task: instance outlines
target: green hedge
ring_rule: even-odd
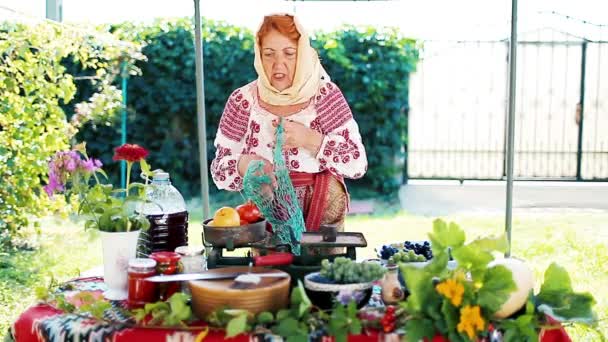
[[[61,209],[61,201],[51,202],[41,188],[47,183],[48,160],[56,151],[68,148],[72,138],[84,122],[91,120],[102,121],[113,115],[112,108],[120,107],[120,94],[112,85],[119,60],[129,61],[137,56],[139,47],[131,44],[122,44],[79,32],[75,33],[48,23],[25,25],[0,21],[0,249],[9,246],[19,235],[21,228],[29,225],[32,217],[44,215],[49,208]],[[74,96],[77,91],[74,74],[64,66],[69,59],[70,64],[83,66],[95,80],[87,94],[82,93],[77,100]],[[67,121],[64,109],[66,103],[71,103],[70,111],[79,101],[80,113],[73,121]]]
[[[141,144],[152,151],[149,159],[153,167],[163,168],[171,173],[174,184],[187,197],[199,195],[200,185],[197,135],[195,70],[192,23],[184,20],[160,21],[149,25],[137,26],[126,24],[111,27],[112,31],[123,39],[128,39],[147,44],[142,51],[149,61],[137,64],[143,75],[130,78],[128,85],[128,141]],[[361,30],[347,26],[343,30],[315,35],[313,45],[318,48],[324,65],[333,79],[343,90],[358,122],[368,154],[369,170],[364,179],[352,184],[387,194],[396,193],[402,169],[395,164],[396,157],[401,155],[406,131],[408,100],[408,75],[415,67],[418,57],[417,41],[401,38],[395,31]],[[209,165],[214,155],[213,141],[225,102],[231,91],[255,79],[253,65],[253,35],[248,30],[212,21],[205,21],[203,25],[206,112],[207,116]],[[116,123],[112,126],[89,126],[80,132],[80,138],[86,140],[91,153],[109,162],[112,151],[108,147],[118,145],[120,123]],[[109,175],[119,174],[110,170]]]

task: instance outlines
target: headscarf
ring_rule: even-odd
[[[291,105],[303,103],[314,97],[320,87],[321,81],[326,82],[330,80],[328,75],[321,65],[317,52],[311,46],[307,32],[303,28],[295,16],[293,16],[294,22],[297,30],[301,35],[298,41],[297,48],[297,57],[295,73],[291,87],[284,90],[280,91],[272,86],[266,74],[262,63],[261,48],[259,39],[256,35],[254,66],[258,75],[257,86],[259,95],[264,102],[273,105]]]

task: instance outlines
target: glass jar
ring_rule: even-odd
[[[203,246],[179,246],[174,251],[180,255],[183,268],[183,273],[200,273],[204,272],[207,268],[205,255],[204,254],[205,250]],[[190,294],[190,290],[188,285],[188,281],[184,281],[182,284],[182,291],[186,293]]]
[[[147,303],[156,302],[158,299],[157,287],[155,283],[145,280],[147,278],[156,275],[156,267],[157,263],[155,260],[147,258],[135,258],[128,261],[128,296],[127,303],[129,307],[142,307]]]
[[[205,250],[203,246],[180,246],[175,249],[175,252],[180,255],[183,268],[183,273],[200,273],[206,270],[206,259],[204,254]]]
[[[149,257],[157,262],[156,269],[157,274],[162,275],[170,275],[182,273],[183,266],[180,260],[181,259],[180,255],[174,252],[154,252]],[[180,291],[181,284],[178,282],[163,282],[159,284],[159,294],[160,300],[165,301],[175,293]]]
[[[399,281],[398,266],[396,265],[387,265],[387,272],[384,276],[382,283],[382,295],[383,301],[387,304],[395,304],[404,298],[404,292]]]

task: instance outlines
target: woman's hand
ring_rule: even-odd
[[[241,156],[238,162],[237,167],[239,174],[244,177],[248,169],[250,163],[255,160],[259,160],[263,161],[264,165],[262,171],[262,173],[269,176],[271,183],[269,184],[263,184],[261,190],[264,195],[269,198],[273,198],[273,189],[277,187],[277,183],[272,164],[266,159],[262,157],[256,155],[250,154],[241,155]]]
[[[264,174],[273,175],[273,168],[271,163],[266,159],[257,155],[251,154],[245,154],[240,157],[237,165],[238,171],[241,177],[244,177],[248,169],[250,162],[256,160],[260,160],[264,162],[263,170]]]
[[[284,144],[283,149],[286,150],[294,148],[303,148],[309,150],[314,155],[316,155],[323,141],[324,136],[317,131],[307,127],[303,124],[292,121],[288,119],[283,119],[284,137]],[[274,127],[278,127],[278,120],[273,120]]]

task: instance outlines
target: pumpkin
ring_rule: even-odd
[[[497,318],[502,319],[510,316],[522,308],[526,303],[530,292],[534,286],[534,275],[531,269],[521,260],[512,258],[505,258],[503,259],[497,259],[491,262],[487,267],[492,267],[500,265],[505,267],[511,271],[513,279],[517,288],[511,293],[509,297],[498,311],[493,315]]]

